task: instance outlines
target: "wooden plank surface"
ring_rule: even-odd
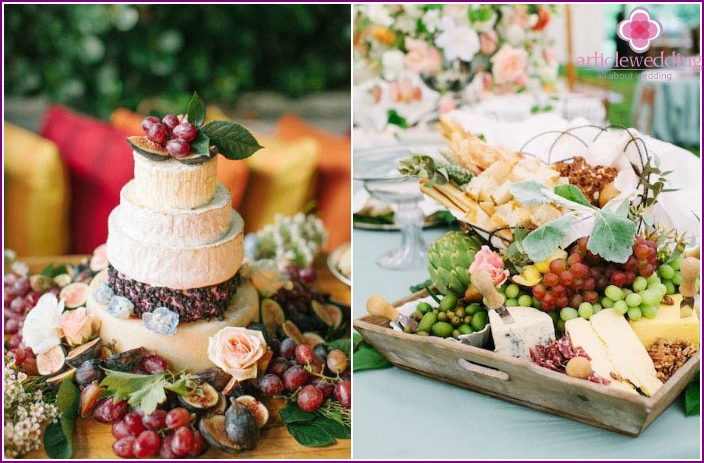
[[[279,418],[278,411],[283,405],[281,401],[270,399],[264,401],[270,413],[269,423],[264,428],[257,448],[252,451],[245,451],[235,455],[222,452],[212,448],[200,458],[207,459],[348,459],[352,456],[350,440],[338,439],[334,446],[314,448],[302,446],[293,439]],[[115,440],[111,433],[111,425],[99,423],[91,419],[78,418],[74,437],[74,459],[99,459],[116,458],[112,451],[112,445]],[[339,280],[327,269],[326,256],[320,256],[315,263],[317,278],[314,286],[323,292],[330,294],[332,298],[343,304],[350,305],[350,288]],[[56,256],[54,257],[28,258],[21,259],[30,267],[30,272],[39,272],[50,263],[79,263],[84,256]],[[47,459],[46,455],[42,449],[26,454],[25,459]],[[349,321],[349,309],[345,311]]]
[[[636,437],[663,412],[677,397],[700,369],[700,353],[695,354],[653,397],[648,398],[570,377],[521,360],[499,355],[494,352],[435,337],[421,337],[390,329],[387,320],[368,315],[354,320],[354,327],[364,338],[397,367],[424,376],[505,400],[595,426]],[[424,295],[417,293],[395,303],[396,307]]]

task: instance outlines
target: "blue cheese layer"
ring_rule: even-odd
[[[530,307],[509,307],[509,312],[516,322],[506,325],[496,311],[489,309],[489,319],[496,352],[500,354],[525,360],[530,361],[530,349],[538,345],[547,345],[550,341],[556,339],[552,319],[546,313]]]

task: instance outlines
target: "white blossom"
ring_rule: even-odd
[[[452,61],[458,59],[469,62],[480,49],[480,44],[478,34],[467,26],[460,26],[456,25],[452,18],[446,17],[442,19],[441,28],[443,31],[436,40],[436,45],[443,50],[446,61]]]
[[[36,355],[46,352],[60,344],[61,334],[60,328],[61,320],[61,316],[64,309],[64,303],[63,298],[60,302],[55,295],[51,293],[45,293],[38,301],[35,307],[26,316],[22,332],[23,341]]]

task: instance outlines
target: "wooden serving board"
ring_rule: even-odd
[[[306,447],[298,444],[288,432],[280,418],[278,412],[284,405],[281,400],[271,399],[263,399],[270,415],[268,424],[263,428],[260,440],[256,449],[251,451],[244,451],[237,454],[230,454],[211,448],[199,458],[206,459],[351,459],[351,440],[338,439],[336,445],[325,447]],[[99,423],[92,419],[80,419],[76,421],[73,443],[73,459],[113,459],[117,458],[112,451],[112,445],[115,440],[111,433],[111,425]],[[350,305],[350,287],[338,280],[329,270],[326,264],[326,256],[319,256],[314,265],[317,275],[314,286],[322,292],[330,294],[332,298],[343,304]],[[66,256],[23,258],[19,259],[28,265],[31,273],[39,272],[51,263],[65,263],[78,264],[87,256]],[[48,458],[43,448],[27,454],[24,458],[33,460]],[[351,318],[346,310],[347,320]]]
[[[677,397],[700,369],[700,356],[699,352],[677,371],[652,398],[633,394],[602,385],[575,378],[541,367],[530,362],[501,355],[489,350],[475,347],[432,336],[424,337],[393,330],[385,319],[368,315],[354,320],[354,328],[373,346],[398,368],[508,401],[598,427],[635,437],[648,427]],[[418,293],[395,303],[396,307],[425,295]]]

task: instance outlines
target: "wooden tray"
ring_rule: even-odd
[[[436,337],[424,337],[393,330],[386,319],[368,315],[354,320],[354,327],[363,337],[392,363],[401,369],[501,399],[598,427],[635,437],[648,427],[677,397],[700,369],[700,352],[696,354],[671,377],[653,397],[635,395],[606,386],[575,378],[544,368],[529,362],[497,354],[489,350],[475,347]],[[393,304],[398,306],[423,296],[422,291]]]

